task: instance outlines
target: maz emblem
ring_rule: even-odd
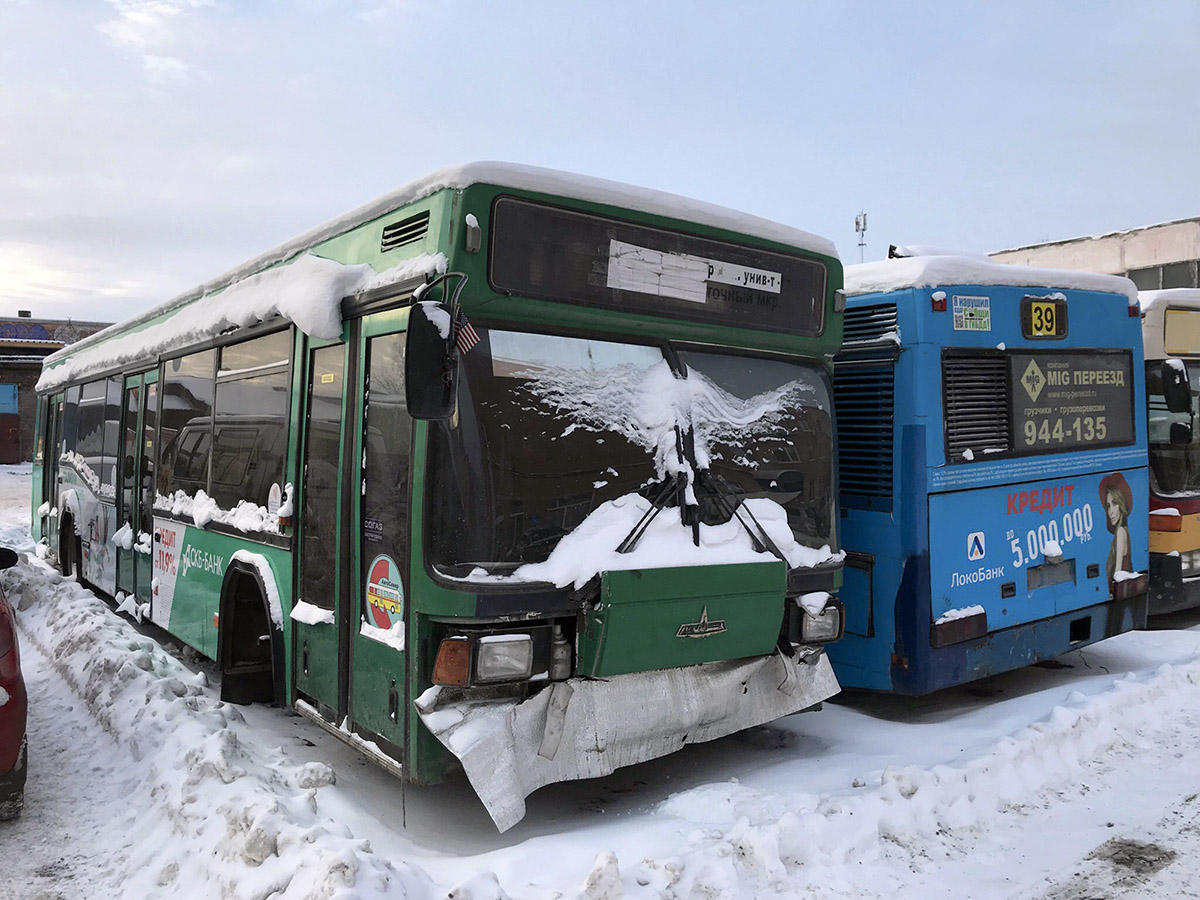
[[[707,614],[707,608],[703,607],[699,622],[681,624],[675,636],[679,638],[704,638],[727,631],[725,620],[719,620],[709,621]]]

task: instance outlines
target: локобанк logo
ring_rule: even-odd
[[[985,536],[983,532],[974,532],[968,535],[967,544],[968,559],[972,561],[983,559],[986,554],[986,549]]]

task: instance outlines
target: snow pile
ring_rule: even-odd
[[[1132,281],[1125,277],[1068,270],[1007,265],[980,258],[948,255],[932,255],[893,259],[847,266],[845,270],[845,291],[850,296],[915,288],[954,285],[994,285],[1052,289],[1068,289],[1123,293],[1133,303],[1137,302],[1138,292]]]
[[[1035,723],[1000,741],[996,748],[961,765],[889,766],[856,779],[854,794],[819,795],[796,791],[760,791],[732,781],[699,788],[671,797],[658,812],[677,817],[689,845],[678,857],[630,866],[640,884],[673,865],[664,896],[683,898],[701,896],[748,898],[782,894],[861,896],[860,874],[871,868],[877,891],[865,896],[900,896],[906,868],[970,854],[980,830],[1052,793],[1078,788],[1088,763],[1113,751],[1135,753],[1153,742],[1156,728],[1174,728],[1170,716],[1193,706],[1200,679],[1200,662],[1177,667],[1163,666],[1153,679],[1141,684],[1131,675],[1097,698],[1075,693],[1045,721]]]
[[[316,338],[337,339],[342,333],[340,301],[348,295],[446,269],[445,255],[422,255],[379,273],[366,264],[349,266],[307,253],[288,263],[250,274],[189,305],[182,306],[166,320],[121,335],[124,324],[103,331],[48,358],[48,365],[36,387],[42,391],[91,374],[203,341],[230,329],[244,327],[279,317],[292,321],[302,332]],[[100,337],[109,338],[97,346]]]
[[[246,533],[256,532],[261,533],[280,534],[279,516],[272,514],[265,508],[246,500],[240,500],[232,510],[225,510],[202,489],[193,497],[182,490],[177,490],[171,495],[156,494],[154,508],[169,512],[173,518],[190,517],[197,528],[204,528],[211,522],[226,525]]]
[[[301,600],[293,605],[291,612],[291,619],[309,625],[333,624],[334,620],[334,613],[332,609],[327,609]]]
[[[93,885],[96,895],[119,898],[219,896],[239,900],[268,897],[299,898],[370,897],[431,900],[439,894],[428,874],[402,861],[389,861],[372,853],[368,844],[318,812],[319,791],[335,779],[327,764],[314,761],[297,764],[242,739],[246,723],[239,709],[216,700],[203,674],[193,674],[154,641],[136,633],[88,591],[37,564],[25,562],[3,573],[4,588],[18,609],[22,635],[46,655],[104,729],[116,738],[141,774],[147,797],[127,810],[113,810],[113,828],[147,837],[119,844],[107,873],[110,883]]]
[[[130,524],[126,522],[111,536],[110,541],[116,546],[127,551],[132,550],[134,545],[134,536],[132,528]]]
[[[953,621],[978,615],[983,615],[987,611],[980,605],[973,605],[967,607],[952,609],[945,612],[935,621],[934,625],[941,625]]]
[[[691,529],[682,525],[679,507],[660,510],[631,553],[617,553],[616,548],[651,508],[650,502],[638,494],[628,494],[600,505],[581,524],[561,539],[545,562],[522,565],[510,577],[515,580],[551,582],[559,588],[571,583],[577,588],[602,571],[771,561],[777,558],[767,551],[756,551],[746,529],[735,518],[716,526],[700,525],[700,546],[693,545]],[[809,567],[843,557],[826,545],[818,550],[799,545],[791,531],[784,508],[770,499],[758,498],[745,500],[743,506],[752,513],[792,567]]]

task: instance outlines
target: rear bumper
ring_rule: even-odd
[[[918,695],[965,683],[1055,657],[1127,631],[1145,627],[1147,612],[1147,598],[1145,593],[1067,612],[1007,629],[990,632],[978,639],[940,648],[929,648],[929,654],[919,671],[901,672],[894,665],[893,672],[896,693]]]
[[[525,797],[546,784],[602,776],[622,767],[666,755],[689,743],[705,742],[811,707],[840,690],[827,658],[821,652],[802,661],[777,655],[613,676],[603,680],[574,678],[554,685],[523,702],[461,703],[419,711],[423,722],[461,762],[467,776],[500,831],[508,830],[525,816]]]
[[[1149,614],[1154,615],[1168,613],[1200,606],[1200,576],[1185,579],[1182,574],[1182,562],[1180,557],[1166,554],[1151,553],[1149,563],[1150,582],[1149,597]]]

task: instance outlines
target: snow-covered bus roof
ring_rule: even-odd
[[[1139,295],[1141,307],[1143,314],[1169,306],[1187,307],[1200,309],[1200,288],[1175,288],[1170,289],[1147,291],[1141,291]]]
[[[1194,356],[1200,353],[1200,330],[1191,323],[1198,317],[1194,313],[1200,310],[1200,288],[1176,288],[1153,291],[1142,291],[1140,295],[1145,360],[1149,361],[1178,356]],[[1184,314],[1172,317],[1170,341],[1167,336],[1168,314],[1168,310],[1186,310]]]
[[[1126,277],[1070,270],[1019,266],[996,263],[982,257],[946,255],[928,255],[888,259],[876,262],[847,266],[845,270],[845,292],[851,296],[916,288],[958,285],[1009,286],[1051,290],[1086,290],[1125,294],[1131,304],[1138,300],[1138,292],[1132,281]]]
[[[833,257],[837,255],[832,241],[795,228],[705,202],[612,181],[530,166],[498,162],[480,162],[445,168],[410,183],[280,245],[202,285],[80,341],[48,357],[38,389],[47,389],[96,371],[183,346],[225,330],[281,315],[314,337],[336,338],[340,333],[339,301],[350,293],[445,269],[446,259],[441,254],[410,260],[388,273],[376,273],[367,266],[345,266],[304,253],[316,245],[444,189],[462,189],[478,183],[561,196],[728,230]],[[185,320],[169,326],[165,320],[144,332],[137,329],[189,305]],[[220,302],[200,306],[193,301],[221,291]],[[267,269],[294,261],[272,276]],[[303,260],[305,271],[286,272]],[[280,302],[281,289],[291,297]]]

